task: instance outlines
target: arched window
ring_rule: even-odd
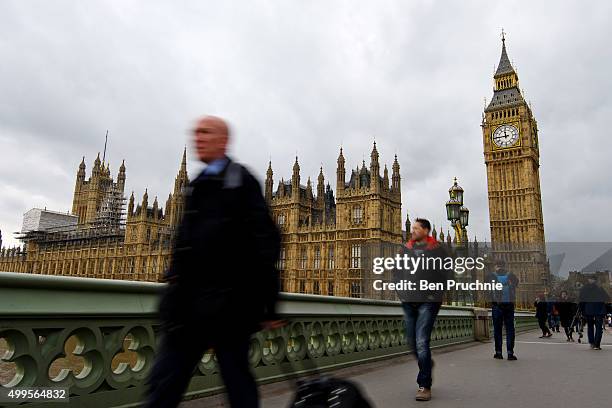
[[[304,248],[302,248],[300,252],[300,269],[306,269],[307,260],[307,256],[306,249]]]
[[[361,268],[361,245],[359,244],[355,244],[351,245],[351,250],[350,267],[353,268]]]
[[[327,295],[330,296],[334,296],[334,282],[331,280],[328,281],[327,291]]]
[[[363,211],[361,206],[354,206],[352,212],[352,219],[353,223],[358,224],[360,224],[363,220]]]
[[[350,287],[350,297],[358,298],[361,297],[361,284],[358,282],[351,282]]]
[[[334,269],[335,267],[335,260],[334,247],[330,247],[328,250],[328,269]]]
[[[277,266],[279,270],[284,270],[286,267],[286,250],[285,248],[281,248],[279,255],[278,266]]]

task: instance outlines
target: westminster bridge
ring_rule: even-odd
[[[157,349],[158,327],[155,309],[163,284],[12,273],[0,273],[0,384],[5,387],[60,387],[69,389],[69,407],[138,407],[146,389],[144,383]],[[292,372],[306,374],[316,368],[353,379],[360,384],[376,406],[393,408],[414,404],[416,365],[407,349],[402,311],[398,302],[282,293],[279,311],[290,322],[286,327],[257,333],[252,338],[249,356],[253,370],[260,383],[263,407],[285,407],[289,401],[292,381],[285,381]],[[490,317],[485,309],[445,306],[440,312],[432,337],[436,364],[433,406],[547,406],[546,396],[551,396],[550,407],[564,401],[580,401],[591,387],[601,401],[608,400],[610,363],[584,345],[568,344],[557,339],[539,340],[533,330],[537,325],[531,312],[518,312],[516,316],[518,362],[493,360],[489,338],[492,331]],[[221,395],[223,389],[213,353],[206,353],[199,364],[186,394],[185,408],[225,406]],[[66,402],[52,403],[26,403],[27,407],[66,407]],[[604,333],[604,353],[611,351],[610,335]]]

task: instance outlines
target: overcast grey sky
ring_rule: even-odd
[[[6,244],[16,243],[9,235],[20,228],[22,215],[28,208],[45,206],[58,211],[70,211],[76,171],[84,154],[89,175],[95,155],[103,149],[106,129],[110,135],[107,157],[115,175],[123,158],[127,168],[127,195],[133,189],[139,200],[147,186],[150,200],[157,194],[163,204],[171,189],[194,118],[207,112],[229,118],[234,133],[231,155],[248,164],[262,180],[271,157],[276,181],[289,178],[295,154],[299,155],[302,179],[316,178],[320,165],[335,191],[335,162],[342,144],[349,169],[368,159],[375,137],[383,164],[391,164],[396,153],[401,164],[403,213],[430,218],[437,226],[445,220],[444,205],[454,175],[465,189],[465,203],[471,209],[470,237],[489,238],[486,180],[480,124],[484,97],[491,99],[493,69],[501,53],[500,29],[507,31],[507,50],[517,69],[526,98],[531,101],[540,129],[541,177],[546,238],[550,241],[610,240],[612,184],[609,178],[612,146],[609,122],[612,112],[609,74],[612,70],[611,2],[489,1],[255,1],[231,2],[78,1],[0,1],[0,224]],[[192,158],[188,166],[192,177],[198,169]]]

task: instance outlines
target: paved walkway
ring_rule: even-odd
[[[418,402],[414,400],[417,369],[416,362],[408,356],[341,370],[336,374],[340,377],[349,378],[360,384],[377,408],[394,408],[418,406],[430,408],[455,407],[483,408],[526,407],[540,408],[577,407],[600,407],[609,406],[612,380],[612,328],[603,333],[602,351],[591,350],[588,344],[566,343],[564,333],[557,333],[550,339],[538,339],[539,332],[530,332],[518,335],[515,350],[519,361],[495,360],[491,343],[487,343],[449,349],[441,349],[434,352],[436,364],[434,375],[433,398],[430,402]],[[262,408],[287,408],[292,393],[288,383],[261,386]],[[226,406],[220,396],[182,403],[181,408],[212,407]]]

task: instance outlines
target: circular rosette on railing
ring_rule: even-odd
[[[323,324],[320,322],[315,321],[308,324],[306,329],[307,339],[307,353],[310,359],[314,359],[322,357],[325,353],[326,342],[325,340]]]
[[[110,362],[110,374],[107,379],[110,385],[116,388],[123,388],[131,385],[135,385],[139,384],[146,379],[152,367],[155,354],[155,343],[153,331],[152,327],[138,326],[132,327],[124,327],[105,336],[107,347],[112,358]]]
[[[203,354],[197,367],[199,372],[204,375],[210,375],[214,374],[219,371],[216,355],[213,348],[211,348],[206,350]]]
[[[289,361],[298,361],[303,360],[306,355],[307,351],[306,339],[305,334],[305,329],[303,323],[299,322],[294,322],[289,325],[287,329],[286,354]]]
[[[364,351],[368,349],[369,337],[368,327],[364,321],[354,321],[355,345],[355,350],[359,352]]]
[[[38,351],[38,339],[31,330],[0,329],[0,371],[3,375],[0,378],[0,386],[9,387],[30,387],[37,383],[39,379],[39,370],[41,357]]]
[[[356,335],[354,329],[354,325],[352,321],[342,322],[339,327],[340,328],[341,342],[341,348],[343,353],[346,354],[352,353],[355,349],[356,341]]]
[[[74,330],[66,329],[47,333],[42,347],[45,352],[45,365],[50,383],[55,387],[70,387],[70,392],[79,395],[85,395],[95,391],[104,380],[107,372],[106,363],[110,358],[105,352],[101,333],[98,327],[84,327]]]
[[[366,323],[367,331],[368,347],[370,350],[374,350],[378,348],[380,344],[380,326],[378,321],[369,321]]]
[[[261,337],[262,351],[261,360],[266,365],[274,365],[282,363],[286,355],[287,351],[286,342],[287,344],[287,336],[284,331],[284,328],[275,328],[277,329],[267,330],[256,334]]]
[[[262,359],[264,343],[264,340],[261,332],[254,334],[250,339],[248,357],[249,363],[251,367],[256,367],[260,365]]]
[[[325,323],[323,332],[325,337],[325,354],[328,356],[334,356],[339,354],[342,350],[342,339],[340,325],[335,321]]]

